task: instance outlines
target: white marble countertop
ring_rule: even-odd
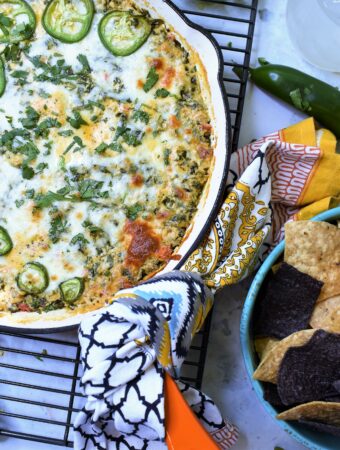
[[[249,280],[238,285],[225,289],[217,295],[213,318],[204,379],[203,390],[216,401],[225,415],[238,425],[241,434],[234,450],[274,450],[275,445],[287,450],[301,450],[305,447],[298,444],[271,419],[259,403],[248,379],[243,362],[239,339],[239,322],[243,303],[249,284]],[[270,62],[290,65],[305,71],[333,84],[340,86],[340,76],[315,69],[303,60],[293,47],[286,32],[285,19],[286,0],[275,1],[259,0],[259,14],[256,25],[252,57],[253,65],[259,56],[264,57]],[[288,106],[281,103],[249,84],[246,99],[240,138],[240,146],[255,138],[297,122],[304,116]],[[14,439],[0,439],[1,450],[54,450],[64,448]],[[185,4],[185,0],[178,0],[177,3]]]

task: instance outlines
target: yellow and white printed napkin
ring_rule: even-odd
[[[200,247],[191,255],[182,270],[200,273],[209,287],[215,290],[227,285],[235,284],[249,275],[268,253],[284,236],[284,223],[290,220],[301,220],[310,218],[321,212],[340,204],[340,155],[336,153],[336,138],[331,132],[325,129],[316,130],[313,118],[309,118],[295,125],[269,135],[240,149],[232,155],[227,183],[227,196],[215,221]]]

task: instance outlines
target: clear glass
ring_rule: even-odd
[[[340,0],[287,0],[287,28],[291,39],[293,43],[305,60],[312,64],[320,69],[340,73]]]
[[[318,0],[322,8],[326,13],[329,18],[338,25],[340,26],[340,0]]]

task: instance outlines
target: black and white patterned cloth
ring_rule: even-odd
[[[156,277],[136,287],[120,291],[109,306],[83,321],[79,330],[79,338],[82,350],[82,362],[84,370],[82,385],[87,398],[85,406],[76,418],[74,426],[75,433],[74,446],[75,450],[88,450],[92,449],[109,450],[117,449],[156,450],[166,449],[165,439],[164,378],[165,370],[175,378],[179,377],[181,366],[188,352],[192,338],[200,328],[213,303],[212,293],[207,289],[199,275],[177,271]],[[189,385],[176,381],[184,397],[203,425],[212,436],[221,448],[228,449],[237,439],[237,428],[224,420],[212,400]]]

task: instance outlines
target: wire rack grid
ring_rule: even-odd
[[[18,438],[28,441],[34,441],[54,446],[73,447],[72,426],[75,415],[81,408],[83,400],[79,383],[81,374],[80,359],[80,350],[75,332],[71,332],[46,336],[19,335],[6,331],[0,331],[0,443],[12,438]],[[212,0],[201,1],[193,0],[175,0],[174,2],[188,18],[206,28],[216,39],[223,53],[224,65],[224,80],[229,102],[233,132],[232,141],[233,151],[237,148],[246,88],[251,50],[257,10],[257,0],[242,0],[234,1]],[[195,338],[182,372],[182,380],[201,387],[210,328],[210,317],[203,329]],[[237,77],[231,69],[236,66],[241,70],[241,78]]]

